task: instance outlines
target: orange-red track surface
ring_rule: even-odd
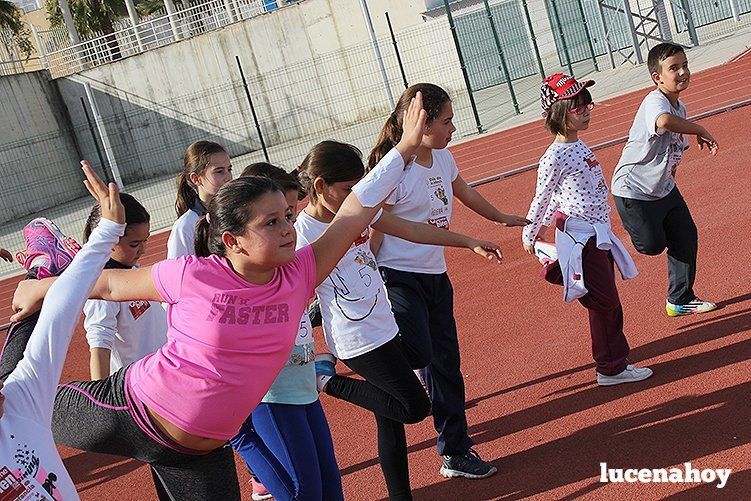
[[[701,120],[721,145],[716,158],[692,145],[678,171],[677,181],[698,226],[700,247],[696,290],[701,296],[719,303],[717,311],[700,316],[668,318],[664,311],[667,282],[665,256],[651,257],[633,254],[641,275],[620,285],[632,362],[652,367],[656,375],[642,383],[605,388],[595,386],[586,313],[578,303],[563,304],[561,290],[540,280],[537,262],[522,251],[518,229],[499,228],[458,205],[452,229],[496,241],[504,248],[504,264],[489,264],[467,251],[447,250],[450,272],[456,292],[456,310],[467,393],[467,417],[477,450],[498,467],[499,473],[487,480],[445,480],[440,475],[431,420],[408,427],[410,469],[415,500],[467,500],[582,497],[588,499],[747,499],[751,490],[751,272],[751,183],[749,169],[751,107],[744,107]],[[377,460],[374,419],[365,411],[323,395],[348,500],[376,500],[387,495]],[[537,161],[551,139],[538,122],[464,143],[453,149],[463,175],[469,182]],[[155,498],[149,470],[136,461],[60,448],[83,500]],[[747,57],[695,75],[685,98],[690,115],[751,98],[751,57]],[[733,468],[726,488],[697,484],[605,484],[598,482],[601,461],[614,468],[661,468],[691,462],[696,468]],[[626,135],[644,90],[604,102],[594,109],[592,127],[583,138],[591,145]],[[502,210],[524,215],[535,189],[534,170],[482,186],[478,189]],[[87,378],[89,349],[80,329],[70,348],[62,380]],[[8,320],[10,298],[18,278],[0,282],[0,324]],[[596,151],[608,179],[620,155],[621,144]],[[165,257],[166,233],[152,237],[145,265]],[[251,499],[245,466],[237,463],[244,499]],[[614,210],[613,223],[616,233],[632,248]]]

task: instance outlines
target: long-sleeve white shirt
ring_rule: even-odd
[[[22,359],[6,380],[2,392],[5,397],[3,415],[0,419],[0,499],[23,499],[66,500],[79,499],[72,481],[57,451],[51,429],[54,398],[71,337],[80,317],[83,306],[120,236],[124,234],[125,225],[102,219],[93,232],[88,242],[76,256],[71,264],[49,290],[40,315],[28,342]]]
[[[523,228],[522,241],[532,246],[541,227],[550,225],[556,210],[568,216],[575,217],[593,224],[600,223],[609,223],[610,207],[608,203],[608,188],[599,163],[589,148],[581,140],[573,143],[552,143],[540,160],[538,170],[536,192],[526,218],[533,222]]]

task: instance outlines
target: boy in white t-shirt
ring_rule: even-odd
[[[707,146],[713,156],[718,152],[718,143],[704,127],[686,119],[686,108],[679,99],[679,94],[688,88],[690,76],[687,59],[682,46],[669,43],[661,43],[651,49],[648,58],[648,69],[657,88],[646,96],[640,106],[629,134],[629,138],[613,175],[612,191],[617,209],[637,251],[649,255],[660,255],[667,247],[669,279],[669,290],[665,308],[669,316],[680,316],[711,311],[716,308],[715,303],[698,299],[693,289],[695,277],[698,246],[697,230],[688,208],[675,182],[675,174],[688,143],[686,135],[696,135],[700,148]]]

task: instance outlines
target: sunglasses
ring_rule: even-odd
[[[586,111],[591,111],[596,106],[593,102],[586,105],[583,105],[573,109],[569,110],[569,113],[580,115],[584,113]]]

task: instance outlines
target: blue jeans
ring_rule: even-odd
[[[259,404],[230,443],[244,459],[249,467],[277,501],[295,500],[314,501],[318,500],[335,501],[344,499],[339,469],[336,460],[329,428],[321,405],[318,400],[310,404],[298,405],[265,403]]]

